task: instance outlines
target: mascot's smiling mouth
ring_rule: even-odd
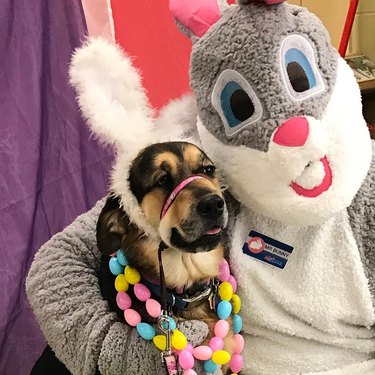
[[[320,161],[314,162],[309,163],[304,170],[301,175],[303,180],[304,175],[308,173],[309,169],[316,167],[323,167],[324,172],[324,176],[320,184],[317,185],[312,188],[308,188],[304,187],[296,182],[292,182],[290,186],[298,195],[309,198],[315,198],[319,196],[324,192],[328,190],[332,184],[332,171],[328,161],[327,157],[325,157],[320,159]]]

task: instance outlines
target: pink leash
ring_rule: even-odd
[[[168,198],[165,202],[162,209],[160,217],[162,219],[165,215],[172,204],[180,192],[188,185],[194,181],[200,179],[205,178],[202,176],[196,175],[187,178],[177,185]]]

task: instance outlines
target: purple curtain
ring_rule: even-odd
[[[108,180],[107,173],[111,164],[111,152],[103,150],[90,136],[80,116],[72,90],[68,84],[68,65],[72,50],[81,44],[86,32],[86,27],[80,0],[1,0],[0,5],[0,317],[0,375],[26,375],[45,346],[42,336],[26,298],[24,285],[26,276],[36,250],[55,233],[61,230],[105,194]]]

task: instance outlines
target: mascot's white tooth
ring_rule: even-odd
[[[296,183],[306,189],[311,189],[321,184],[325,176],[325,172],[324,167],[321,161],[315,162],[310,162],[303,171],[300,176],[298,176],[295,180]]]

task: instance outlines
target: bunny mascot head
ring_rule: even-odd
[[[234,219],[232,231],[231,265],[237,274],[243,295],[244,331],[250,336],[245,350],[246,374],[266,375],[301,374],[339,369],[340,373],[375,372],[374,356],[375,348],[373,325],[375,321],[374,307],[375,281],[372,275],[375,270],[374,167],[372,160],[372,146],[367,127],[362,115],[360,91],[350,68],[331,45],[328,34],[320,21],[306,9],[278,1],[241,1],[231,7],[221,0],[170,0],[170,7],[179,27],[192,41],[190,77],[198,111],[197,126],[202,146],[222,171],[233,195],[241,204],[241,212]]]

